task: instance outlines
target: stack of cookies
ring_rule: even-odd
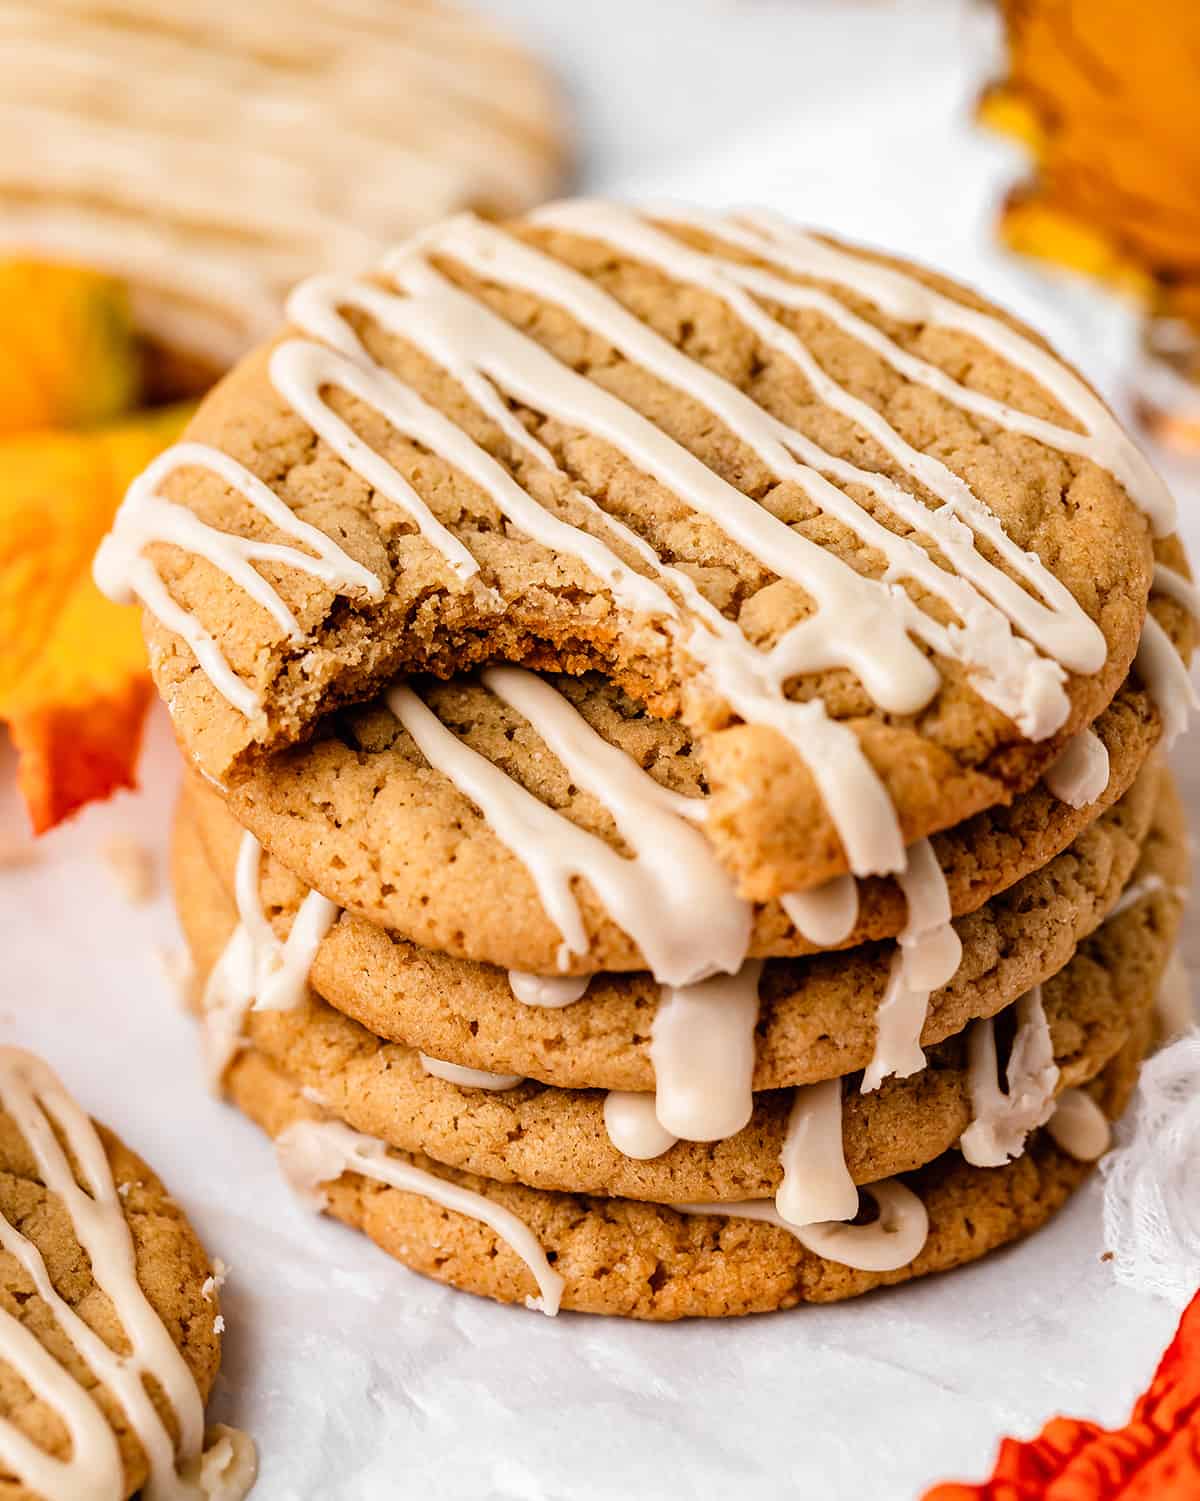
[[[96,564],[104,588],[143,603],[152,667],[189,765],[175,832],[175,895],[199,973],[209,1066],[235,1102],[270,1133],[291,1181],[416,1270],[499,1300],[658,1319],[737,1314],[838,1299],[968,1261],[1045,1223],[1102,1154],[1155,1034],[1182,1025],[1170,962],[1187,867],[1182,811],[1157,751],[1185,722],[1195,600],[1163,485],[1091,389],[1032,334],[976,296],[925,271],[813,236],[766,214],[729,217],[574,201],[502,227],[458,216],[393,251],[374,278],[316,277],[292,295],[288,330],[233,371],[202,405],[188,436],[135,483]]]

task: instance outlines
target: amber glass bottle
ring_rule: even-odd
[[[985,91],[978,110],[982,121],[1023,141],[1036,163],[1030,179],[1013,190],[1003,210],[1000,233],[1012,248],[1100,277],[1139,300],[1146,310],[1145,358],[1137,393],[1143,414],[1164,437],[1200,450],[1200,0],[1000,0],[1008,43],[1007,76]]]

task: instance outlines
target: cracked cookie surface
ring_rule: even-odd
[[[900,844],[950,826],[1031,786],[1070,734],[1094,720],[1114,696],[1132,660],[1148,598],[1152,552],[1146,520],[1114,475],[1079,448],[1080,420],[1062,404],[1066,367],[1048,385],[979,336],[936,317],[906,322],[828,273],[804,274],[781,263],[781,238],[733,243],[737,226],[639,222],[692,268],[686,274],[552,218],[495,229],[452,220],[391,263],[406,291],[381,304],[379,287],[316,291],[304,331],[339,341],[358,363],[332,366],[310,338],[285,340],[245,361],[203,404],[189,435],[230,455],[378,584],[376,598],[279,561],[257,565],[300,634],[291,633],[208,559],[161,541],[147,550],[170,597],[206,631],[261,710],[248,716],[226,701],[180,636],[148,616],[152,668],[189,755],[209,774],[236,781],[269,751],[306,737],[329,709],[370,697],[399,672],[457,673],[477,662],[503,660],[576,674],[591,667],[660,714],[682,717],[696,740],[711,798],[710,831],[747,894],[758,900],[897,857]],[[208,526],[270,546],[282,534],[215,473],[190,463],[167,477],[162,492]],[[969,493],[1003,529],[1003,546],[984,525],[963,564],[983,580],[966,603],[942,556],[960,534],[929,541],[943,497]],[[1065,678],[1000,616],[991,595],[1024,618],[1036,594],[1058,592],[1076,644]],[[895,833],[854,832],[819,786],[851,764],[896,808]],[[520,346],[490,386],[455,344],[472,316]],[[987,304],[929,273],[906,268],[905,285],[938,296],[952,319],[982,313]],[[778,652],[779,690],[769,714],[729,664]],[[390,465],[390,494],[409,496],[409,512],[341,456],[345,431]],[[283,394],[287,363],[311,365],[320,437]],[[508,255],[534,255],[556,280],[537,295],[503,269]],[[421,396],[425,439],[384,415],[398,387]],[[515,523],[511,494],[587,542],[585,560],[539,522]],[[767,722],[821,726],[820,747],[805,754]],[[1027,735],[1015,698],[1035,676],[1045,689]],[[848,275],[895,273],[899,264],[853,252]],[[797,289],[822,295],[827,311],[793,306]],[[755,286],[760,318],[728,288]],[[998,312],[988,327],[1014,334],[1015,324]],[[819,646],[809,626],[839,637]],[[818,259],[841,250],[816,241]]]

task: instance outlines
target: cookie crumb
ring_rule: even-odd
[[[201,1294],[206,1301],[211,1301],[213,1294],[224,1286],[229,1274],[229,1267],[220,1257],[214,1257],[212,1264],[212,1274],[202,1283]]]
[[[156,894],[157,882],[154,858],[147,847],[131,837],[119,835],[111,838],[104,844],[100,853],[122,894],[132,906],[144,905]]]
[[[1102,1263],[1110,1262],[1115,1259],[1113,1251],[1105,1251],[1099,1258]]]

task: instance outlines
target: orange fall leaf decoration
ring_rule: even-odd
[[[0,259],[0,435],[6,436],[52,428],[74,429],[117,419],[137,405],[142,372],[142,353],[125,287],[110,277],[62,264]]]
[[[979,1485],[945,1483],[928,1492],[924,1501],[1119,1501],[1200,1501],[1200,1292],[1186,1311],[1173,1341],[1162,1358],[1151,1385],[1137,1403],[1129,1421],[1121,1430],[1106,1430],[1090,1422],[1063,1417],[1052,1418],[1033,1441],[1003,1440],[992,1477]]]
[[[136,415],[117,425],[77,433],[49,432],[0,440],[0,711],[20,754],[19,781],[35,832],[43,832],[87,802],[131,785],[150,691],[137,611],[113,605],[99,593],[91,579],[91,560],[127,485],[155,454],[177,437],[190,411],[174,408]]]

